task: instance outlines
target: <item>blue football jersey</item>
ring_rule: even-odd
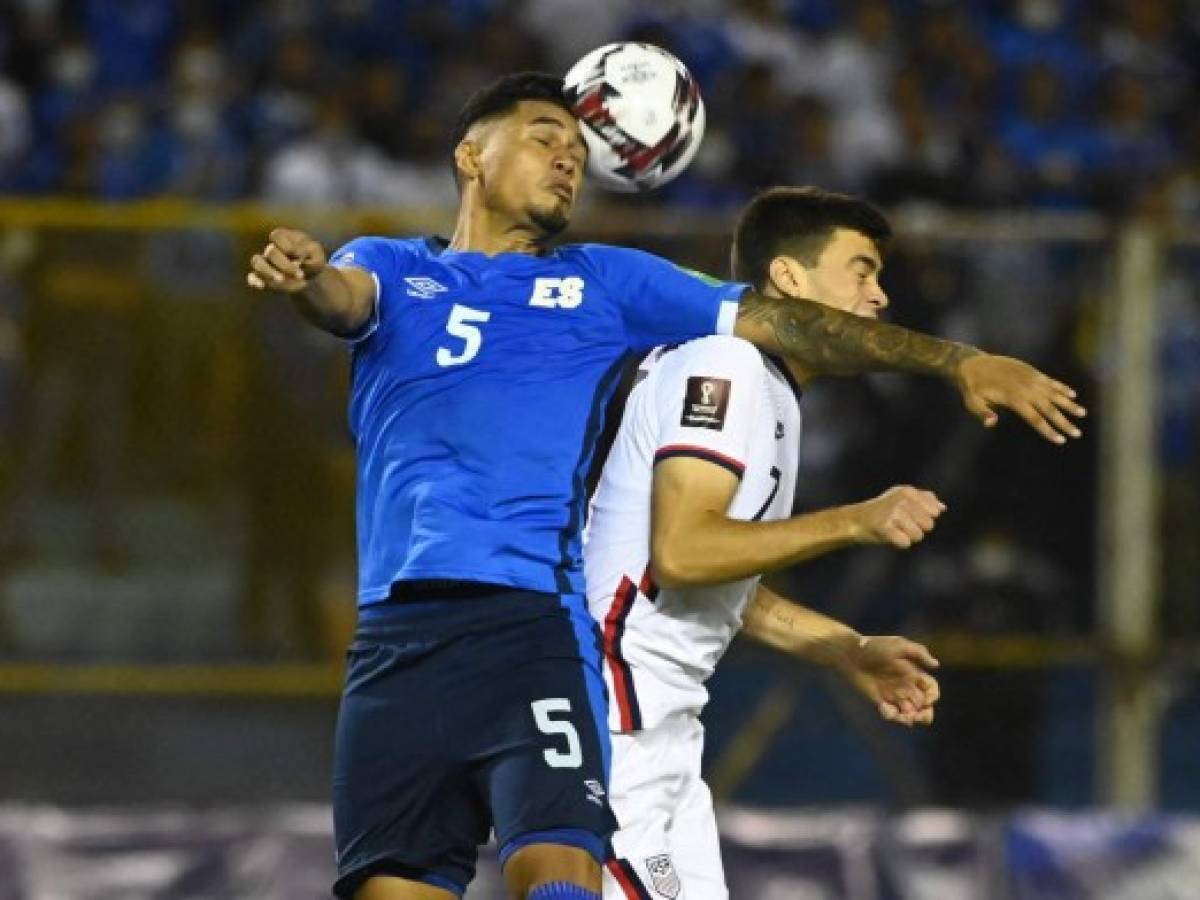
[[[357,526],[360,605],[385,599],[394,581],[445,578],[484,582],[546,592],[583,594],[580,535],[585,513],[585,479],[606,408],[628,353],[732,329],[743,285],[705,279],[643,251],[599,245],[568,245],[542,256],[449,251],[441,240],[364,237],[352,241],[332,255],[332,265],[359,267],[374,275],[378,297],[372,319],[354,342],[349,416],[357,447]]]

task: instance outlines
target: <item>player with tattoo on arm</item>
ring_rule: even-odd
[[[863,329],[856,317],[810,303],[804,309],[747,291],[742,283],[708,283],[647,252],[601,245],[553,245],[568,224],[582,181],[587,149],[556,76],[527,72],[498,80],[468,100],[451,146],[461,205],[452,237],[359,237],[332,254],[304,232],[279,227],[250,262],[249,286],[290,295],[300,315],[352,345],[350,417],[356,443],[360,621],[350,650],[335,745],[334,809],[339,895],[364,900],[438,900],[462,895],[474,874],[477,848],[494,830],[510,895],[534,900],[595,899],[613,819],[606,795],[609,747],[598,635],[585,600],[581,543],[586,473],[624,358],[661,344],[735,332],[797,362],[844,372],[885,370],[929,373],[952,381],[979,415],[992,403],[1014,409],[1040,428],[1075,431],[1067,419],[1034,420],[1029,408],[1075,408],[1069,390],[1022,363],[877,323]]]
[[[610,797],[621,827],[613,837],[603,896],[643,900],[663,891],[682,900],[722,900],[727,897],[711,796],[700,775],[706,682],[738,631],[798,657],[836,670],[869,699],[884,719],[908,725],[931,723],[939,688],[928,671],[938,664],[925,647],[899,636],[865,637],[843,624],[778,595],[759,583],[759,575],[850,545],[885,544],[904,550],[923,540],[945,508],[933,493],[907,486],[894,487],[872,500],[792,517],[801,423],[800,387],[815,376],[839,371],[841,365],[816,345],[805,362],[775,359],[739,337],[715,336],[654,350],[641,367],[593,501],[584,554],[590,609],[603,630],[613,750]],[[864,201],[808,188],[777,188],[760,194],[744,209],[734,237],[734,277],[779,304],[777,323],[785,331],[818,319],[814,305],[875,323],[889,301],[878,281],[890,228],[884,217]],[[908,337],[867,330],[879,351],[904,345]],[[952,358],[954,351],[935,351],[929,357]]]

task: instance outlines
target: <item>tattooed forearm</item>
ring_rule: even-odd
[[[773,299],[749,290],[741,301],[736,333],[773,352],[786,356],[816,374],[852,374],[871,371],[896,371],[929,374],[952,379],[963,360],[980,352],[975,348],[848,313],[809,300]]]
[[[788,600],[760,585],[743,616],[743,630],[752,637],[814,663],[838,667],[849,661],[860,644],[861,636],[851,628],[827,616]]]

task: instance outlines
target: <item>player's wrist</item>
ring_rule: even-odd
[[[841,514],[839,524],[840,536],[844,542],[855,544],[868,544],[877,542],[874,536],[874,529],[871,524],[871,516],[870,501],[847,505],[840,509]]]
[[[844,626],[836,632],[827,636],[820,642],[812,658],[817,662],[847,677],[858,668],[859,661],[869,639],[848,626]]]
[[[952,381],[961,389],[967,382],[971,360],[981,360],[990,355],[985,351],[967,344],[955,343],[950,360],[949,375]]]
[[[324,285],[322,286],[343,285],[345,281],[345,276],[337,266],[329,265],[326,261],[305,263],[302,270],[305,276],[306,281],[309,286]]]

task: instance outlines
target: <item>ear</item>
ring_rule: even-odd
[[[481,174],[481,167],[479,159],[479,146],[476,141],[469,139],[464,139],[456,147],[454,153],[455,164],[463,182],[473,180]]]
[[[767,273],[769,282],[782,297],[800,298],[807,297],[809,292],[809,280],[807,271],[798,261],[791,257],[781,255],[776,257],[770,262]]]

